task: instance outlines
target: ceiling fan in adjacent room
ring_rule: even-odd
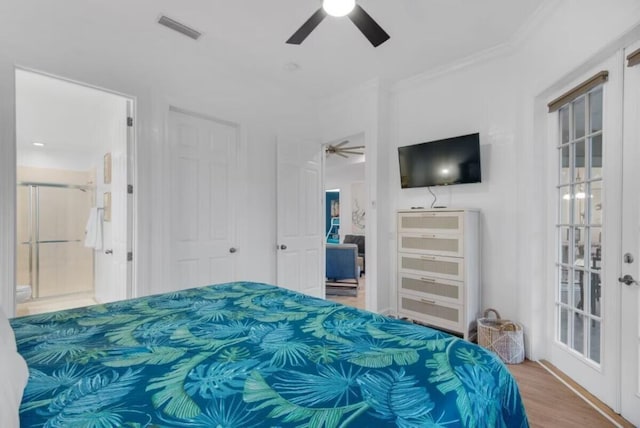
[[[285,43],[300,45],[327,15],[338,17],[348,16],[351,21],[355,24],[374,47],[377,47],[390,38],[390,37],[364,9],[355,3],[355,0],[323,0],[322,7],[317,10]]]
[[[364,151],[363,150],[365,146],[353,146],[349,147],[345,146],[350,140],[346,140],[334,145],[330,144],[325,147],[325,152],[327,156],[334,154],[346,158],[350,155],[363,155]]]

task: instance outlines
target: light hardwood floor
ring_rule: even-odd
[[[606,418],[557,379],[538,363],[527,360],[521,364],[507,366],[517,380],[527,413],[531,428],[547,428],[551,427],[574,428],[585,428],[615,427],[616,425]],[[633,428],[633,425],[629,423],[608,409],[610,413],[619,426]]]
[[[327,294],[326,299],[343,304],[347,306],[355,307],[359,309],[366,309],[366,278],[364,275],[359,278],[358,292],[356,296],[350,296],[328,295]]]

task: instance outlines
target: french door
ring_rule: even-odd
[[[555,141],[556,193],[557,216],[554,241],[556,245],[552,333],[549,359],[561,370],[635,425],[640,425],[640,287],[635,280],[640,278],[640,122],[640,66],[628,67],[624,56],[640,48],[639,42],[607,59],[576,81],[593,82],[583,87],[580,95],[569,99],[550,116],[550,140]]]
[[[618,280],[621,255],[620,238],[622,232],[620,228],[622,191],[622,125],[621,121],[623,84],[622,52],[590,70],[561,92],[568,91],[556,99],[561,101],[555,112],[549,114],[549,140],[554,142],[555,190],[557,213],[555,224],[555,273],[549,357],[553,364],[604,402],[615,409],[619,408],[620,350],[620,288]],[[566,98],[562,98],[573,93],[581,95]]]

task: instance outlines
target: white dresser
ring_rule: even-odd
[[[463,336],[467,340],[474,339],[476,320],[479,316],[480,278],[478,220],[478,212],[473,210],[440,209],[436,210],[412,210],[399,210],[397,214],[398,276],[397,293],[398,317],[407,318]]]

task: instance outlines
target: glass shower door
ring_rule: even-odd
[[[93,253],[92,249],[84,247],[85,228],[91,206],[91,192],[83,189],[39,186],[37,190],[37,217],[35,221],[38,239],[38,267],[38,297],[47,297],[68,294],[93,291]]]
[[[84,247],[85,228],[92,203],[93,191],[75,186],[39,184],[18,187],[18,201],[19,211],[26,214],[18,215],[18,233],[19,237],[18,260],[18,283],[31,283],[34,298],[43,298],[94,291],[94,257],[92,249]]]

